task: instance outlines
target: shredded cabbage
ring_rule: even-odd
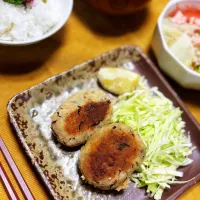
[[[172,102],[154,87],[152,88],[148,87],[147,83],[144,78],[141,78],[137,88],[131,93],[126,93],[119,97],[118,103],[114,106],[113,117],[113,122],[119,122],[131,126],[142,138],[146,147],[146,155],[142,164],[132,176],[131,179],[135,183],[137,187],[147,187],[147,191],[152,198],[156,199],[160,199],[165,188],[170,188],[170,184],[177,183],[181,183],[180,181],[176,181],[176,177],[182,177],[184,172],[177,171],[177,167],[189,165],[193,161],[188,157],[192,152],[194,148],[190,140],[190,136],[186,137],[184,128],[185,124],[181,117],[182,112],[179,108],[175,108]]]

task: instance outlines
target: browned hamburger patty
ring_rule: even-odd
[[[81,149],[79,156],[79,167],[82,174],[82,178],[99,189],[106,190],[114,189],[119,190],[126,188],[129,182],[130,176],[133,172],[142,162],[144,158],[145,153],[144,146],[143,142],[138,134],[132,132],[131,128],[123,124],[114,123],[103,127],[98,129],[95,134],[92,135],[85,145]]]
[[[100,90],[95,91],[85,91],[79,92],[75,94],[71,97],[66,100],[56,111],[52,117],[52,129],[59,142],[67,146],[72,147],[77,146],[86,142],[89,137],[94,131],[96,127],[102,125],[110,123],[111,119],[112,107],[111,102],[107,94]]]

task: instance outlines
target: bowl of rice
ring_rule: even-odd
[[[184,88],[200,90],[200,0],[174,0],[169,2],[161,14],[158,20],[157,26],[154,33],[152,43],[152,47],[156,57],[157,57],[158,63],[162,70],[177,82]]]
[[[73,0],[0,0],[0,44],[5,45],[21,46],[36,43],[49,37],[55,33],[62,28],[68,19],[71,13],[73,5]]]

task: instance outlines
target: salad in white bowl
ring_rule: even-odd
[[[180,8],[178,7],[163,20],[163,31],[167,44],[172,52],[173,52],[182,63],[191,69],[199,73],[200,73],[200,10],[193,8],[188,5],[186,8]]]
[[[159,17],[152,41],[152,47],[160,67],[164,72],[177,82],[184,88],[200,90],[200,24],[200,0],[173,0],[168,3]]]

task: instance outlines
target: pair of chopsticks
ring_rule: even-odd
[[[24,180],[22,176],[10,154],[6,146],[1,137],[0,138],[0,150],[5,158],[17,182],[20,187],[22,193],[26,200],[34,200],[34,198],[32,194]],[[19,200],[19,198],[14,188],[7,175],[5,170],[0,161],[0,179],[3,183],[3,185],[8,195],[11,200]]]
[[[7,195],[11,198],[9,199],[15,200],[19,200],[19,198],[14,188],[7,175],[4,168],[3,167],[0,161],[0,177],[3,183],[4,188],[7,193]]]

